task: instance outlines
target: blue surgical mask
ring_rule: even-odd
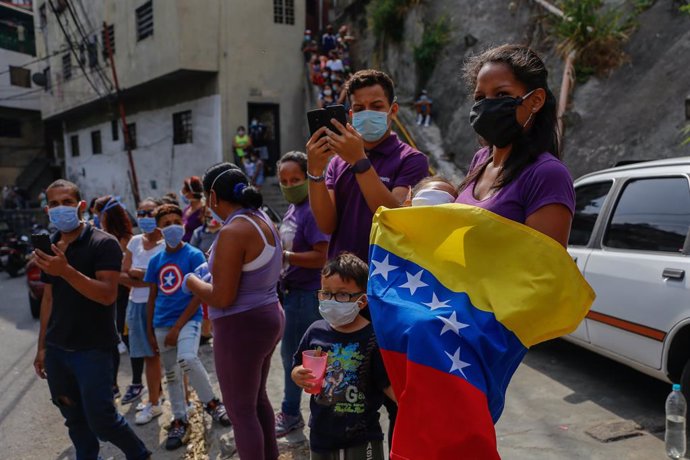
[[[384,112],[369,110],[362,111],[353,113],[352,124],[356,131],[358,131],[364,140],[368,142],[375,142],[379,140],[384,136],[388,129],[388,117],[390,110],[388,112]]]
[[[359,302],[338,302],[334,300],[323,300],[319,302],[319,311],[321,315],[331,326],[336,327],[343,326],[352,323],[360,312]]]
[[[80,224],[78,213],[78,206],[59,206],[48,209],[50,222],[62,233],[68,233],[76,229]]]
[[[139,227],[145,233],[151,233],[155,231],[157,227],[156,219],[152,217],[140,217],[142,218],[137,218],[137,222]]]
[[[190,204],[190,200],[183,194],[180,194],[182,203],[185,205],[189,205]]]
[[[223,219],[209,207],[208,209],[209,209],[213,217],[216,221],[222,224],[224,221],[224,219]]]
[[[177,247],[182,241],[185,231],[183,225],[171,225],[162,229],[161,230],[163,236],[167,246],[171,248]]]
[[[100,228],[100,219],[98,214],[94,214],[93,219],[93,224],[96,228]]]

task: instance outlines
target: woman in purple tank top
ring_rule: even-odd
[[[225,163],[211,167],[204,175],[203,184],[208,206],[216,219],[225,223],[211,249],[208,274],[201,272],[194,276],[188,276],[186,282],[187,288],[209,306],[209,316],[213,322],[215,365],[223,398],[233,425],[238,452],[242,460],[278,459],[274,413],[266,392],[266,386],[272,354],[283,333],[285,318],[276,293],[282,265],[282,250],[278,233],[268,217],[259,209],[262,204],[262,195],[250,185],[247,177],[236,165]]]

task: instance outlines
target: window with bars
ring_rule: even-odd
[[[101,40],[102,38],[103,59],[108,63],[109,55],[108,57],[107,41],[105,40],[109,40],[113,56],[116,51],[115,42],[114,25],[109,25],[103,28]]]
[[[73,157],[76,157],[80,155],[79,142],[79,136],[77,135],[72,135],[70,138],[71,149],[71,153]]]
[[[274,23],[282,24],[295,25],[295,4],[294,0],[274,0],[273,4],[274,8]]]
[[[284,0],[274,0],[273,5],[274,3],[274,23],[276,23],[280,24],[284,23]]]
[[[284,0],[285,4],[285,24],[292,25],[296,24],[295,23],[295,4],[294,0]]]
[[[192,114],[191,109],[187,111],[179,112],[173,114],[173,140],[174,144],[185,144],[193,142]]]
[[[137,142],[136,123],[129,123],[127,124],[129,139],[129,149],[134,150],[137,148]],[[125,150],[128,150],[126,141],[125,144]]]
[[[72,77],[72,63],[71,54],[67,53],[62,56],[62,69],[63,77],[66,81]]]
[[[96,130],[98,131],[91,131],[92,152],[94,155],[97,154],[102,154],[102,149],[101,134],[100,130]]]
[[[153,1],[149,1],[136,9],[137,38],[140,41],[148,37],[153,35],[154,28],[153,19]]]
[[[119,140],[119,129],[118,120],[112,120],[111,123],[111,132],[112,140],[115,141]]]

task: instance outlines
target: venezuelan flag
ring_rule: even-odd
[[[454,204],[442,206],[379,210],[375,216],[371,235],[369,301],[375,331],[399,406],[391,458],[417,460],[498,459],[494,426],[504,409],[505,392],[512,376],[530,346],[572,332],[583,319],[594,299],[594,294],[565,249],[552,239],[530,228],[476,207]]]

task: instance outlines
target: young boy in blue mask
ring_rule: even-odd
[[[214,419],[225,426],[229,426],[230,422],[223,404],[215,397],[206,371],[197,355],[199,346],[201,326],[201,312],[199,300],[183,290],[183,278],[205,263],[205,257],[201,251],[182,241],[184,230],[181,210],[178,206],[167,204],[156,208],[154,215],[157,225],[164,237],[166,248],[150,260],[144,279],[151,286],[147,305],[149,342],[155,353],[160,354],[165,371],[169,395],[174,417],[165,446],[169,450],[176,449],[188,441],[190,432],[186,417],[187,406],[183,386],[183,380],[180,370],[187,374],[206,410]]]
[[[293,381],[304,390],[313,390],[315,375],[302,365],[302,351],[321,349],[328,357],[323,384],[319,393],[311,396],[310,442],[312,460],[336,460],[342,458],[384,460],[383,435],[379,421],[379,411],[385,395],[394,400],[394,395],[387,376],[371,323],[359,313],[368,306],[366,296],[368,273],[368,266],[352,253],[342,253],[326,264],[322,272],[322,288],[319,292],[319,310],[324,319],[316,322],[307,330],[293,358],[294,367],[292,373]]]

